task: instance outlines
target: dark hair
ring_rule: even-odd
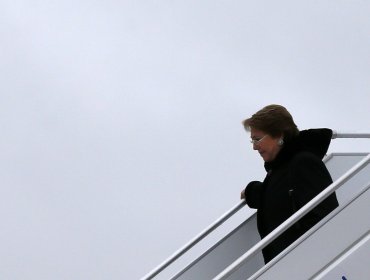
[[[280,105],[273,104],[265,107],[260,110],[247,119],[242,122],[246,130],[249,131],[251,127],[259,130],[263,131],[273,137],[278,137],[283,134],[284,140],[288,140],[298,135],[299,130],[294,122],[293,118],[286,108]]]

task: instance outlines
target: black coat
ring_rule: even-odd
[[[263,182],[256,181],[250,182],[245,189],[246,201],[249,207],[257,209],[257,224],[259,233],[262,238],[266,236],[299,209],[332,183],[331,177],[322,159],[326,153],[331,140],[332,132],[330,129],[312,129],[301,131],[297,137],[284,145],[278,154],[274,161],[265,163],[265,167],[267,174]],[[263,255],[266,263],[277,255],[339,205],[334,193],[326,199],[290,228],[262,250]]]

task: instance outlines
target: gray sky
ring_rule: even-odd
[[[0,196],[0,279],[138,279],[156,266],[219,216],[237,203],[240,191],[250,180],[263,179],[262,160],[251,149],[248,134],[243,131],[241,121],[265,105],[277,103],[287,106],[300,128],[327,127],[346,132],[370,132],[368,113],[370,106],[370,3],[363,0],[313,1],[28,1],[0,0],[0,123],[1,127]],[[335,140],[329,151],[370,151],[369,143],[365,140]]]

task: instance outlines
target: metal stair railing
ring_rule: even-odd
[[[249,250],[215,278],[213,280],[224,279],[238,268],[248,259],[266,246],[281,234],[280,230],[283,231],[296,222],[290,222],[291,219],[295,219],[301,212],[306,210],[306,207],[311,207],[302,216],[303,216],[316,206],[311,204],[314,203],[321,198],[321,194],[327,195],[321,200],[316,203],[318,204],[332,193],[327,194],[327,190],[331,187],[335,187],[334,191],[341,186],[334,183],[303,207],[287,220],[262,240]],[[163,262],[139,280],[148,280],[152,279],[174,262],[221,225],[246,205],[245,200],[243,200],[233,207],[200,233]],[[370,133],[342,133],[332,130],[332,139],[341,138],[370,138]],[[370,160],[369,155],[359,163],[366,161],[366,159]],[[347,178],[342,184],[348,180],[351,178]],[[358,164],[350,170],[350,171],[359,165]],[[344,175],[337,180],[338,182]],[[274,233],[278,234],[276,237]],[[298,220],[301,216],[299,216]]]
[[[286,230],[314,208],[336,190],[355,175],[367,165],[370,163],[370,154],[363,159],[353,167],[344,174],[337,180],[329,186],[323,191],[295,213],[289,218],[269,234],[254,246],[222,272],[212,280],[221,280],[225,279],[229,276],[241,266],[242,266],[244,262],[268,245],[278,237]]]
[[[332,139],[341,138],[370,138],[370,133],[344,133],[338,132],[334,130],[332,130]]]
[[[370,181],[366,185],[361,184],[361,187],[352,198],[345,202],[341,204],[334,210],[318,223],[315,227],[317,228],[322,226],[330,220],[334,218],[338,215],[349,206],[358,199],[366,192],[370,189]],[[304,240],[300,241],[298,240],[293,243],[290,247],[292,246],[292,248],[288,249],[286,252],[281,254],[271,261],[266,265],[251,276],[252,277],[246,278],[249,280],[254,280],[258,279],[272,268],[276,264],[283,258],[286,256]],[[312,235],[309,231],[305,234],[306,238],[302,235],[303,239],[306,239],[308,235]],[[338,260],[338,258],[334,258],[330,263],[336,263]],[[316,279],[314,275],[308,279]],[[322,266],[327,270],[328,266],[326,263],[326,266]],[[320,273],[324,270],[321,268]],[[353,245],[356,243],[350,243]],[[317,275],[320,272],[316,272]],[[348,250],[348,247],[345,249]]]
[[[190,241],[177,251],[171,256],[157,267],[154,269],[140,280],[148,280],[153,278],[157,275],[176,260],[184,254],[212,232],[218,227],[226,221],[232,216],[245,206],[245,201],[243,200],[233,207],[200,233]]]

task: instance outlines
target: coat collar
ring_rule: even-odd
[[[322,159],[325,155],[329,147],[331,141],[332,135],[332,130],[325,128],[321,128],[319,129],[312,129],[304,130],[300,131],[298,135],[289,141],[285,142],[284,145],[274,160],[270,162],[265,162],[264,166],[265,166],[266,171],[269,171],[276,167],[277,167],[286,162],[299,152],[305,151],[309,151],[317,156]]]

